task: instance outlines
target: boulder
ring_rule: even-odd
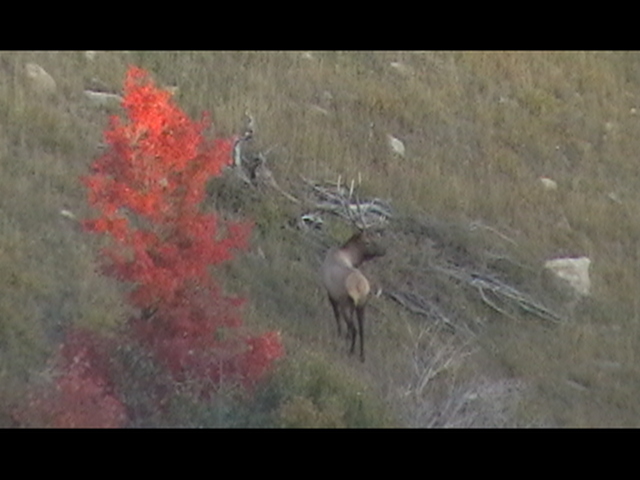
[[[549,270],[557,277],[563,280],[571,286],[574,291],[580,296],[589,296],[591,285],[589,275],[589,268],[591,261],[588,257],[580,257],[578,258],[560,258],[547,261],[544,265],[545,269]]]
[[[55,93],[57,86],[55,81],[52,76],[48,73],[39,65],[35,63],[27,63],[25,66],[26,75],[34,89],[40,93],[49,94]]]

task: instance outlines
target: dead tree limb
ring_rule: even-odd
[[[351,188],[348,189],[341,185],[340,176],[337,183],[333,184],[328,182],[322,185],[316,182],[301,177],[305,184],[309,187],[311,195],[309,202],[313,205],[316,210],[331,213],[340,217],[348,221],[358,218],[365,226],[380,226],[385,224],[392,216],[392,211],[390,205],[386,202],[377,198],[367,200],[353,199],[353,181]]]
[[[485,291],[489,291],[506,304],[519,308],[542,319],[556,323],[562,322],[565,319],[559,315],[538,302],[528,295],[507,284],[496,279],[486,274],[482,274],[477,272],[469,272],[465,270],[451,266],[446,267],[436,266],[430,266],[429,268],[436,271],[458,280],[478,290],[481,300],[493,309],[510,318],[515,318],[515,317],[496,305],[496,303],[488,299]]]
[[[440,321],[453,330],[457,330],[458,328],[439,308],[426,300],[422,297],[416,294],[411,292],[391,291],[383,290],[383,293],[413,313]]]

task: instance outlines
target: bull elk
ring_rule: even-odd
[[[334,247],[329,250],[323,263],[321,269],[322,280],[327,292],[337,322],[338,336],[341,337],[341,317],[343,318],[348,330],[347,334],[350,341],[350,354],[354,354],[356,336],[360,336],[360,359],[364,362],[364,324],[365,316],[364,311],[370,289],[369,283],[367,279],[358,268],[364,262],[373,258],[385,255],[386,251],[374,238],[374,234],[371,230],[361,229],[340,247]],[[354,321],[354,312],[357,318],[358,327],[357,331]]]

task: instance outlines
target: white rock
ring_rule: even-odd
[[[85,58],[90,61],[93,61],[95,58],[98,52],[96,51],[85,51],[84,54]]]
[[[623,203],[620,198],[618,194],[615,192],[611,192],[607,194],[607,197],[612,201],[616,203],[621,204]]]
[[[179,87],[176,85],[167,85],[163,87],[166,91],[167,91],[173,96],[175,96],[179,91]]]
[[[330,91],[326,90],[322,92],[321,96],[322,100],[326,102],[330,102],[333,101],[334,97],[332,93]]]
[[[405,64],[401,62],[390,62],[390,66],[393,68],[399,73],[403,75],[411,75],[412,71],[410,67]]]
[[[119,95],[110,93],[98,92],[90,90],[85,90],[84,93],[87,98],[93,103],[100,106],[119,103],[122,101],[122,97]]]
[[[392,151],[402,157],[406,156],[405,155],[405,147],[402,141],[389,134],[387,135],[388,143]]]
[[[325,116],[329,116],[330,115],[329,111],[319,106],[314,104],[310,104],[309,107],[313,113],[314,112],[315,112]]]
[[[540,177],[539,179],[542,184],[543,187],[547,190],[557,190],[557,183],[553,180],[547,177]]]
[[[31,83],[36,90],[42,93],[53,94],[56,90],[56,83],[49,73],[48,73],[39,65],[35,63],[27,63],[25,66],[26,76],[30,79]]]
[[[589,268],[591,261],[588,257],[580,257],[578,258],[562,258],[550,260],[544,263],[544,267],[552,272],[558,277],[564,280],[581,296],[588,296],[590,292],[590,287]]]

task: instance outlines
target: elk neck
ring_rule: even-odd
[[[364,255],[360,248],[357,245],[348,243],[344,246],[338,250],[338,254],[343,261],[350,266],[355,268],[359,267],[364,260]]]

